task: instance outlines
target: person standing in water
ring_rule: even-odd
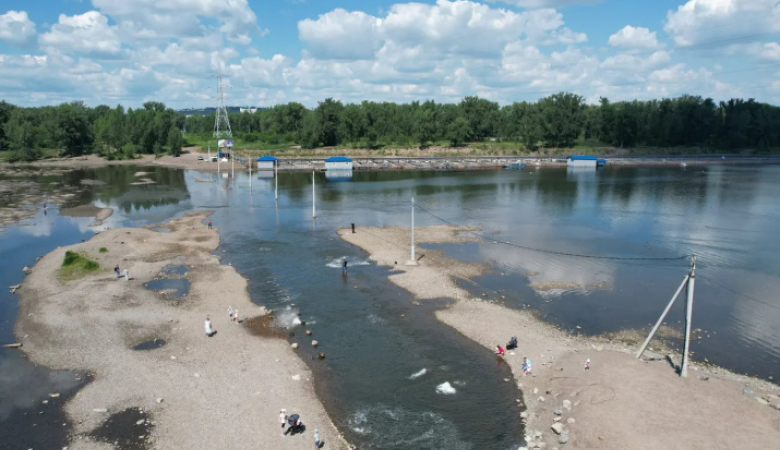
[[[347,264],[348,266],[347,260],[345,257],[342,262],[342,265],[343,275],[346,275],[347,273]]]

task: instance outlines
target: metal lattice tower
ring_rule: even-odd
[[[224,80],[225,76],[220,72],[217,76],[218,82],[217,105],[215,116],[214,137],[220,138],[221,137],[233,137],[225,104],[225,100],[227,96],[225,93],[225,88],[226,84]]]

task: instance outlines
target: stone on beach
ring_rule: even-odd
[[[555,423],[551,425],[551,427],[552,431],[559,435],[563,432],[564,428],[563,424],[559,423]]]

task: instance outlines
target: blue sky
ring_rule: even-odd
[[[0,9],[0,98],[21,105],[43,105],[75,100],[96,104],[136,106],[147,100],[163,101],[174,107],[199,107],[214,104],[215,81],[211,76],[219,70],[230,78],[230,104],[266,106],[297,100],[309,106],[329,96],[347,102],[368,100],[404,102],[418,100],[456,101],[467,95],[479,95],[504,104],[524,100],[532,101],[559,90],[574,92],[595,103],[601,95],[614,100],[661,98],[689,93],[719,100],[747,96],[779,105],[780,101],[780,0],[424,0],[416,2],[371,0],[4,0]]]

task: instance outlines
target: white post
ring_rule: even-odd
[[[687,292],[686,311],[685,337],[682,362],[680,376],[685,377],[687,376],[687,370],[690,347],[690,338],[692,323],[692,314],[694,294],[695,274],[696,257],[693,257]]]
[[[249,176],[249,184],[250,190],[251,192],[252,185],[252,181],[251,170],[253,161],[251,161],[251,158],[248,158]]]
[[[275,191],[275,200],[278,200],[278,161],[274,161],[274,165]]]
[[[663,312],[655,325],[642,345],[636,355],[637,360],[641,357],[647,346],[652,339],[668,313],[684,287],[688,281],[691,275],[686,275],[683,281],[675,293]]]
[[[230,157],[231,163],[231,178],[233,179],[235,178],[234,169],[234,165],[235,157],[234,153],[231,148],[230,154],[231,152],[231,159]]]
[[[221,158],[219,148],[218,146],[218,153],[217,157],[218,165],[218,175],[220,172],[220,166]]]
[[[315,187],[315,171],[313,171],[312,174],[312,219],[316,218],[316,211],[315,204],[316,206]]]
[[[409,261],[416,262],[415,253],[414,227],[414,212],[415,208],[414,203],[414,197],[412,197],[411,202],[411,260]]]
[[[210,145],[209,143],[207,153],[208,157],[207,162],[211,162],[210,157]]]

